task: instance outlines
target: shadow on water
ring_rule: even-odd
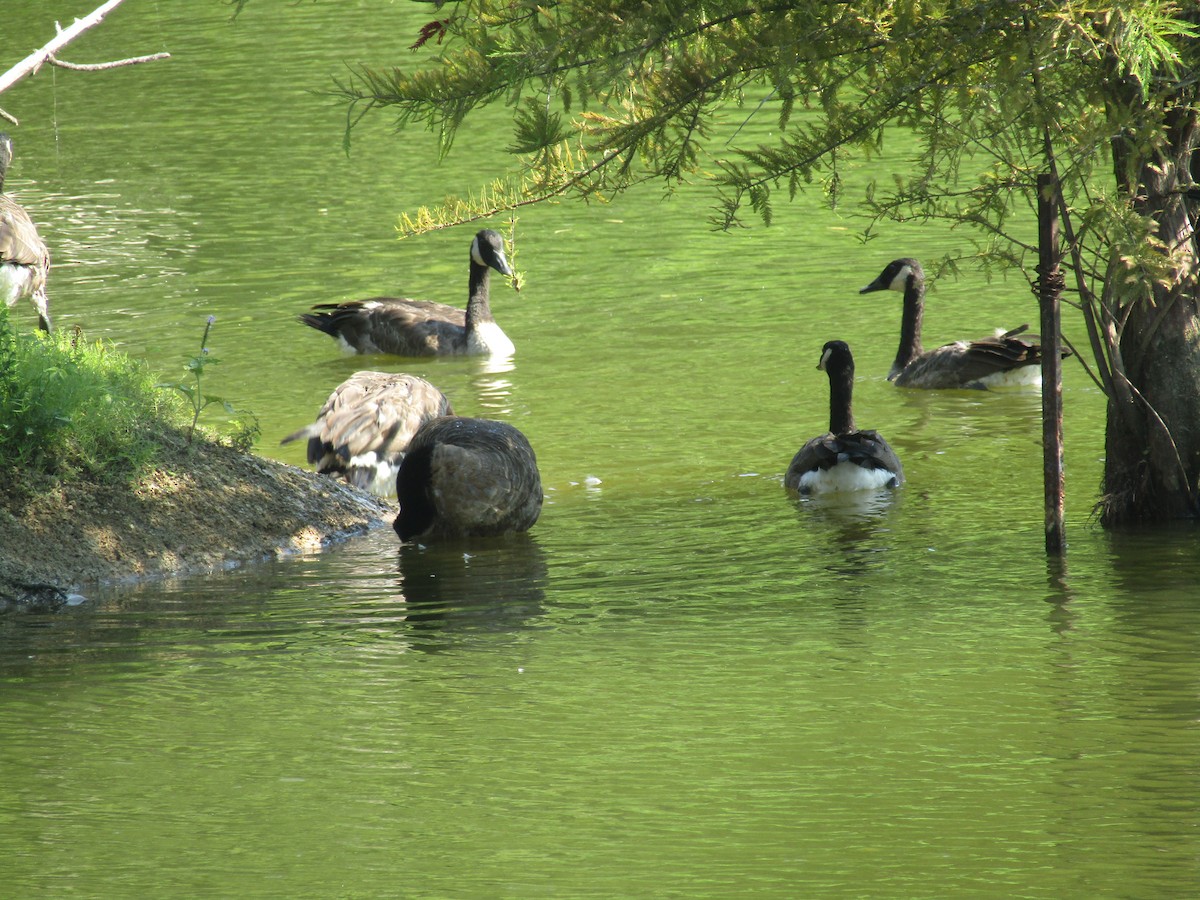
[[[405,621],[416,631],[508,631],[525,627],[544,613],[543,601],[548,580],[548,568],[544,552],[530,535],[511,535],[493,539],[442,543],[428,546],[407,544],[401,546],[398,558],[401,598],[405,606]]]
[[[1197,524],[1189,521],[1182,521],[1174,525],[1142,529],[1138,528],[1109,530],[1106,534],[1111,572],[1116,584],[1121,587],[1125,595],[1145,600],[1149,596],[1173,596],[1194,597],[1200,556],[1196,551]]]
[[[958,460],[967,452],[976,452],[979,441],[986,441],[989,448],[1023,446],[1040,439],[1041,403],[1039,391],[1026,389],[925,391],[900,388],[894,389],[888,412],[889,422],[885,434],[897,449],[908,471],[910,459],[914,462],[924,456],[947,454]]]
[[[1064,555],[1047,554],[1045,562],[1047,590],[1044,600],[1051,608],[1049,619],[1052,631],[1060,636],[1070,631],[1075,625],[1076,616],[1072,606],[1077,597],[1071,582],[1068,557]]]
[[[1050,622],[1055,633],[1062,637],[1082,624],[1090,608],[1088,602],[1101,595],[1115,598],[1110,608],[1115,628],[1123,633],[1129,648],[1153,647],[1150,656],[1161,654],[1160,645],[1169,645],[1181,635],[1200,634],[1200,607],[1195,603],[1196,586],[1200,579],[1200,557],[1195,548],[1196,524],[1187,522],[1171,527],[1105,531],[1103,550],[1106,565],[1097,568],[1070,547],[1065,555],[1046,557],[1046,602],[1051,605]],[[1096,580],[1097,570],[1106,574],[1101,583]]]

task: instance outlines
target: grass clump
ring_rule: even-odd
[[[0,487],[11,489],[24,482],[88,480],[98,483],[117,483],[142,474],[153,464],[159,444],[169,433],[183,427],[189,418],[180,398],[157,387],[155,377],[144,363],[96,342],[85,342],[78,330],[45,335],[16,333],[11,327],[6,309],[0,304]]]

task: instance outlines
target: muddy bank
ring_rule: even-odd
[[[0,609],[30,605],[53,606],[87,585],[139,578],[212,571],[245,562],[314,549],[368,529],[390,524],[395,508],[331,478],[213,444],[199,443],[169,449],[157,469],[134,484],[115,486],[76,484],[31,492],[15,491],[0,495]]]

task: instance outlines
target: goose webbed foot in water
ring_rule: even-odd
[[[357,353],[382,353],[405,356],[464,355],[511,356],[516,348],[496,322],[490,308],[490,272],[492,268],[507,277],[513,273],[506,257],[502,237],[496,230],[484,229],[476,234],[470,246],[469,293],[466,310],[436,302],[393,297],[377,297],[364,300],[320,304],[299,317],[302,322],[335,338],[344,349]]]
[[[849,346],[844,341],[830,341],[824,345],[818,367],[826,371],[830,385],[830,421],[829,432],[809,440],[795,455],[785,475],[784,484],[790,490],[800,494],[877,489],[897,486],[904,481],[903,468],[897,455],[877,431],[856,429],[852,406],[854,363]]]

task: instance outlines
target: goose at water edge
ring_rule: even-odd
[[[922,349],[921,335],[926,278],[920,263],[914,258],[900,258],[889,263],[875,280],[860,290],[860,294],[886,290],[900,291],[904,294],[900,344],[888,378],[899,386],[930,389],[948,389],[963,388],[986,389],[992,387],[1022,385],[1041,386],[1041,347],[1038,335],[1023,335],[1029,326],[1023,325],[998,336],[971,341],[962,340],[927,351]],[[1070,350],[1063,349],[1063,357],[1070,355]]]
[[[396,488],[400,509],[393,526],[402,543],[416,539],[485,536],[526,531],[537,522],[544,497],[534,452],[525,436],[514,426],[495,420],[459,417],[445,417],[426,422],[413,438],[399,471]]]
[[[825,492],[864,490],[899,486],[904,480],[903,469],[899,459],[883,437],[873,430],[856,430],[852,407],[854,361],[849,347],[844,341],[829,341],[824,345],[818,368],[827,371],[830,384],[830,419],[829,432],[808,441],[795,455],[785,475],[784,484],[789,490],[802,494]]]
[[[40,328],[48,333],[51,329],[46,283],[50,264],[49,252],[29,214],[15,199],[3,192],[6,174],[13,157],[13,147],[10,136],[0,132],[0,297],[8,307],[13,307],[21,297],[30,297],[38,312]]]
[[[465,310],[436,302],[389,297],[315,305],[312,312],[300,315],[300,321],[335,338],[344,349],[358,353],[385,353],[403,356],[464,355],[511,356],[516,348],[496,322],[490,310],[490,269],[509,277],[513,273],[505,255],[502,236],[496,230],[484,229],[475,235],[470,248],[469,299]]]
[[[285,437],[280,444],[307,438],[307,458],[321,474],[341,475],[350,484],[380,496],[387,496],[395,492],[395,477],[412,437],[425,422],[441,416],[453,415],[451,404],[442,392],[431,383],[417,376],[360,370],[334,390],[321,409],[315,422]]]

